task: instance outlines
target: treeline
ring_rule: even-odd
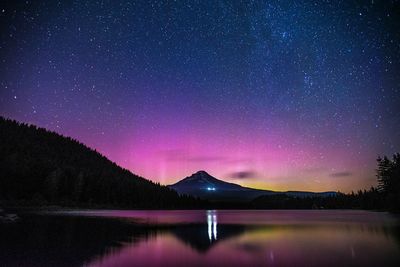
[[[356,209],[379,210],[384,210],[398,212],[400,211],[400,154],[396,153],[391,160],[386,156],[377,158],[377,177],[378,187],[373,187],[368,190],[360,190],[356,193],[344,194],[339,192],[336,196],[320,197],[309,197],[305,198],[291,197],[284,194],[268,196],[262,196],[255,199],[250,203],[250,208],[275,209]]]
[[[118,166],[99,153],[72,139],[33,125],[24,124],[0,117],[0,206],[10,204],[39,206],[44,205],[52,205],[92,207],[161,208],[190,208],[197,207],[203,203],[191,197],[179,196],[175,191],[140,177]]]
[[[293,197],[283,194],[268,196],[262,196],[255,199],[251,202],[251,207],[259,209],[356,209],[379,210],[386,209],[382,200],[382,195],[378,192],[376,188],[372,188],[369,190],[360,191],[356,193],[346,194],[338,192],[336,195],[324,197]]]

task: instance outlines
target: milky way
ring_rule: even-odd
[[[202,168],[217,177],[244,185],[279,190],[340,190],[346,192],[375,185],[375,160],[378,155],[391,154],[400,150],[400,68],[400,5],[398,1],[345,1],[52,1],[1,1],[0,6],[1,43],[0,48],[0,115],[46,128],[79,140],[131,171],[154,181],[169,184]]]

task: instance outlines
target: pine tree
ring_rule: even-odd
[[[390,189],[391,166],[392,164],[390,160],[385,156],[383,158],[379,157],[378,158],[377,160],[378,166],[377,172],[378,188],[379,191],[385,194],[387,194]]]

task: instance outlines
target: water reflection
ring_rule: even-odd
[[[207,219],[208,231],[208,235],[210,242],[214,240],[217,240],[217,212],[214,210],[208,210],[207,213]]]
[[[40,216],[34,215],[24,216],[18,224],[0,225],[0,266],[133,266],[326,266],[399,266],[400,262],[399,224],[397,219],[387,214],[356,212],[302,212],[280,211],[213,211],[168,211],[112,212],[116,216],[106,217],[104,212],[89,215],[84,212],[77,216]]]

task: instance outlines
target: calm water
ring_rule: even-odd
[[[359,266],[400,266],[400,224],[397,218],[388,214],[360,211],[125,211],[103,210],[93,211],[56,212],[44,214],[24,214],[18,223],[0,224],[0,266],[175,266]]]

